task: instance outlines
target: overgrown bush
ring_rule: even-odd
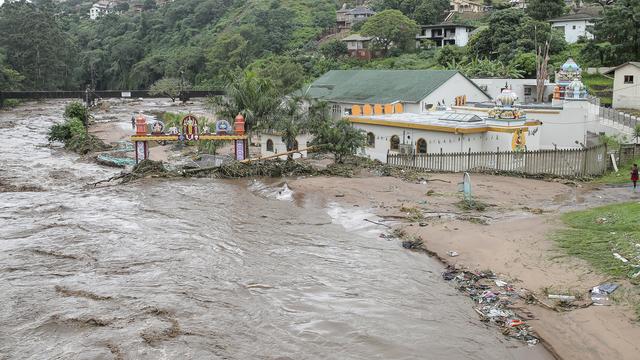
[[[65,109],[64,116],[66,120],[73,119],[79,119],[86,127],[86,121],[88,121],[90,115],[88,110],[81,102],[74,101],[66,106]]]
[[[84,123],[78,116],[83,116],[84,120],[88,118],[88,111],[81,103],[75,102],[68,105],[65,109],[65,123],[55,124],[49,129],[48,138],[49,142],[58,141],[64,143],[66,149],[70,150],[83,155],[95,151],[107,150],[110,147],[96,137],[88,133]]]
[[[7,108],[12,108],[17,107],[20,103],[20,101],[16,99],[4,99],[2,105],[2,107]]]
[[[323,124],[312,131],[314,138],[311,145],[318,146],[317,152],[333,153],[335,163],[342,163],[347,156],[355,154],[357,150],[365,146],[366,138],[363,132],[353,127],[349,121],[342,119],[332,124],[328,123]]]

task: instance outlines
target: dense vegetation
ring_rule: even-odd
[[[412,38],[417,24],[437,23],[446,17],[447,0],[371,0],[367,2],[378,14],[356,27],[357,31],[375,36],[379,47],[386,50],[384,58],[367,62],[346,57],[345,44],[329,36],[335,24],[336,11],[344,2],[339,0],[179,0],[156,9],[154,0],[145,1],[144,12],[125,11],[129,7],[123,4],[121,13],[108,14],[94,21],[88,18],[88,3],[78,0],[71,0],[61,3],[50,0],[7,0],[0,11],[0,89],[83,89],[88,85],[100,89],[149,89],[154,82],[160,88],[168,83],[190,84],[193,88],[207,89],[224,87],[231,72],[246,69],[273,82],[278,93],[288,93],[331,69],[365,68],[382,69],[417,69],[440,68],[459,69],[469,76],[520,77],[535,77],[535,46],[550,42],[551,67],[556,67],[572,55],[582,66],[611,66],[640,57],[640,20],[634,15],[640,12],[640,0],[622,0],[603,5],[603,17],[593,28],[597,40],[585,40],[569,46],[564,41],[561,34],[551,29],[547,18],[559,16],[568,10],[562,0],[531,0],[527,11],[512,9],[500,2],[493,1],[494,10],[483,18],[465,22],[478,27],[465,48],[449,47],[437,50],[425,45],[423,49],[414,48]],[[352,7],[356,1],[345,0]]]

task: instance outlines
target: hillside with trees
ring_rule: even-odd
[[[336,0],[179,0],[157,8],[153,0],[146,1],[142,12],[137,12],[123,8],[92,21],[85,3],[80,0],[71,0],[61,3],[50,0],[5,1],[0,13],[0,90],[15,89],[44,90],[55,89],[84,89],[87,85],[97,89],[145,89],[170,83],[188,84],[192,89],[215,89],[224,87],[231,73],[246,69],[274,83],[280,94],[289,93],[329,70],[358,68],[379,69],[457,69],[471,77],[535,77],[535,54],[537,46],[550,43],[550,66],[558,66],[571,55],[583,66],[611,66],[640,57],[640,24],[636,16],[640,11],[640,0],[621,0],[611,4],[601,4],[604,14],[594,27],[595,40],[583,40],[571,45],[566,44],[561,33],[552,29],[547,20],[569,11],[562,0],[530,0],[528,10],[514,9],[496,1],[493,10],[481,19],[465,22],[476,27],[467,46],[437,48],[426,46],[417,50],[412,33],[418,32],[418,25],[439,23],[447,16],[448,0],[372,0],[365,2],[378,14],[353,27],[352,32],[375,37],[374,45],[383,51],[384,57],[366,61],[347,57],[346,44],[334,36],[336,13],[344,1]],[[353,7],[363,1],[345,1]]]

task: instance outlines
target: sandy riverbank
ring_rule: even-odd
[[[425,213],[427,226],[422,227],[415,223],[402,223],[395,226],[404,228],[411,234],[418,234],[424,241],[424,246],[451,264],[474,270],[490,269],[513,282],[519,288],[525,288],[543,297],[544,288],[585,291],[608,279],[591,270],[587,263],[563,255],[550,238],[550,234],[563,226],[557,218],[562,211],[593,206],[606,202],[629,199],[623,189],[591,189],[577,188],[559,183],[506,177],[473,175],[473,187],[475,198],[491,205],[485,212],[463,211],[455,204],[461,200],[456,187],[461,178],[459,174],[436,174],[425,184],[412,184],[393,178],[370,177],[347,179],[323,178],[308,178],[289,182],[293,190],[302,194],[298,200],[311,197],[327,202],[338,202],[344,205],[371,208],[378,216],[394,218],[405,215],[399,209],[415,207]],[[523,310],[534,315],[534,319],[527,321],[544,340],[547,347],[561,359],[637,359],[640,347],[636,340],[640,335],[640,330],[632,310],[620,305],[601,307],[595,306],[563,312],[556,312],[539,305],[523,305]],[[446,254],[452,250],[460,253],[458,257],[450,257]],[[487,220],[488,226],[477,223]]]

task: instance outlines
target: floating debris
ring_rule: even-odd
[[[531,345],[535,345],[539,343],[539,338],[535,336],[530,326],[513,311],[510,308],[520,296],[508,282],[498,279],[496,275],[491,272],[475,272],[463,270],[458,270],[450,266],[441,274],[444,280],[453,282],[458,290],[468,295],[473,301],[479,305],[473,309],[479,314],[482,321],[494,324],[502,329],[502,334],[510,338],[517,339]]]

